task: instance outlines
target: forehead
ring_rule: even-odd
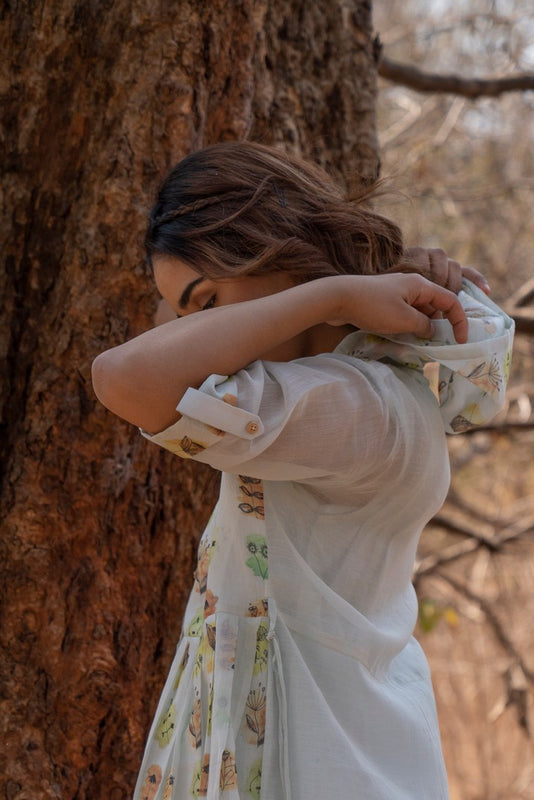
[[[177,300],[190,282],[198,279],[202,276],[188,265],[179,259],[171,256],[163,255],[156,255],[152,259],[155,283],[161,295],[170,302]]]

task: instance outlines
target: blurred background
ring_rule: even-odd
[[[451,492],[444,509],[422,539],[416,576],[421,611],[418,635],[432,665],[452,800],[515,800],[534,797],[533,701],[534,671],[534,441],[532,406],[534,399],[534,338],[531,331],[517,334],[507,409],[494,422],[496,428],[449,439],[453,473]],[[473,100],[459,94],[422,93],[380,78],[377,110],[382,174],[392,178],[393,195],[385,198],[387,212],[401,224],[408,242],[444,247],[451,257],[484,271],[497,302],[504,303],[534,278],[534,92],[521,91]],[[528,0],[374,0],[374,23],[387,58],[433,73],[486,78],[534,71],[534,7]]]

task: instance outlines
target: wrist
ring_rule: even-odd
[[[358,287],[361,282],[365,280],[364,276],[354,275],[340,275],[321,279],[327,282],[321,289],[321,294],[324,304],[323,321],[331,325],[339,326],[347,324],[354,324],[353,316],[354,312],[355,300],[358,296]]]

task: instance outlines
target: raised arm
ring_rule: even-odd
[[[432,325],[430,317],[441,311],[452,323],[458,342],[466,341],[467,329],[465,315],[455,294],[416,275],[400,275],[380,276],[338,276],[318,279],[257,299],[209,309],[166,323],[98,356],[93,365],[93,384],[98,398],[112,412],[149,432],[158,432],[179,418],[175,408],[188,387],[197,387],[212,373],[230,375],[259,358],[272,357],[273,351],[285,343],[291,343],[291,353],[279,361],[308,355],[305,332],[326,322],[335,325],[350,324],[376,334],[411,332],[423,337],[431,335]]]

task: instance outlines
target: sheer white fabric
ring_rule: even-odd
[[[204,461],[223,471],[220,499],[201,541],[195,583],[185,615],[183,634],[150,734],[135,797],[183,800],[187,797],[276,800],[359,797],[368,800],[446,800],[447,788],[429,670],[423,654],[412,635],[418,607],[410,578],[420,531],[444,501],[450,479],[443,423],[455,431],[498,411],[507,377],[513,324],[498,308],[470,290],[462,299],[473,319],[468,345],[453,345],[449,323],[439,323],[440,342],[387,341],[358,332],[348,337],[335,352],[288,363],[256,362],[232,377],[211,375],[198,390],[189,389],[178,406],[182,419],[150,440],[182,456]],[[441,409],[423,374],[427,363],[441,363],[435,389],[442,401]]]

